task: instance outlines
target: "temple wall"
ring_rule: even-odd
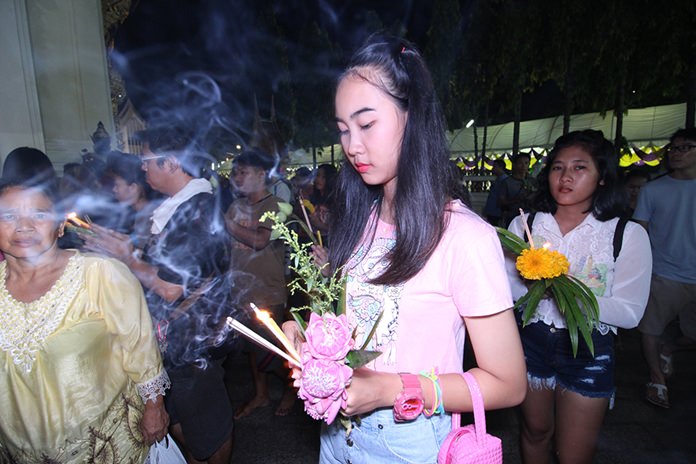
[[[32,146],[45,151],[60,173],[65,162],[80,162],[80,149],[93,149],[90,137],[99,121],[103,122],[107,131],[113,135],[114,127],[103,33],[101,6],[100,0],[4,0],[0,5],[0,83],[0,152],[3,159],[8,152],[19,146]]]

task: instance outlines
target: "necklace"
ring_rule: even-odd
[[[81,287],[82,281],[82,272],[84,257],[76,253],[69,258],[64,272],[48,291],[38,299],[31,302],[22,302],[15,299],[8,291],[6,285],[6,262],[0,263],[0,350],[7,352],[12,356],[14,363],[26,373],[31,371],[38,351],[42,348],[45,341],[56,329],[59,324],[63,319],[69,305]]]

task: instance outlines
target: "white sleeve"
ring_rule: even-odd
[[[614,278],[610,296],[597,298],[600,310],[600,321],[606,324],[628,329],[636,327],[643,316],[649,295],[652,270],[652,257],[649,239],[646,231],[638,224],[629,222],[626,226],[621,251],[615,263]]]

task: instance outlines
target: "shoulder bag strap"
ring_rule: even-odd
[[[613,241],[613,255],[614,261],[616,261],[620,253],[622,246],[624,232],[626,225],[630,218],[626,217],[621,217],[617,223],[614,234]]]

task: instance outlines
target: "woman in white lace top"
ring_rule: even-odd
[[[48,187],[4,181],[0,184],[0,247],[6,258],[0,265],[0,462],[43,463],[101,462],[106,463],[143,463],[150,444],[166,435],[169,418],[163,406],[163,396],[170,383],[162,365],[145,300],[138,280],[119,261],[59,248],[56,243],[64,228],[63,216],[57,211],[55,198]]]
[[[550,463],[553,440],[559,462],[590,463],[593,459],[598,435],[605,412],[614,394],[614,339],[618,328],[634,328],[641,319],[648,297],[652,259],[648,237],[644,229],[635,223],[627,223],[623,231],[617,230],[617,223],[627,210],[627,198],[618,177],[618,159],[611,144],[600,131],[585,130],[568,133],[557,140],[538,179],[539,190],[534,202],[536,212],[531,228],[532,241],[537,244],[546,244],[565,255],[570,263],[569,274],[584,282],[597,297],[599,308],[599,321],[592,332],[594,356],[581,338],[578,344],[577,357],[573,356],[565,319],[552,299],[543,299],[530,321],[521,331],[528,373],[528,393],[522,405],[521,446],[524,463]],[[528,291],[512,262],[508,262],[508,271],[514,300],[518,299]],[[516,217],[508,228],[522,238],[525,225],[522,218]],[[620,249],[618,256],[614,259],[614,252],[619,250],[614,244],[615,235],[619,238]]]

